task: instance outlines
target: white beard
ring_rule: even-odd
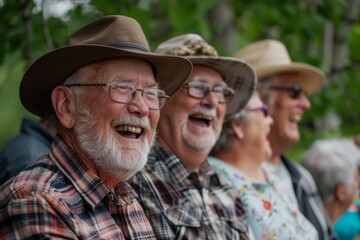
[[[125,142],[120,143],[114,138],[114,134],[118,134],[111,125],[110,132],[100,131],[96,131],[100,128],[96,124],[98,120],[97,116],[92,116],[88,110],[84,109],[78,109],[78,117],[74,129],[80,146],[92,159],[99,170],[103,171],[123,181],[131,177],[145,166],[149,152],[154,142],[155,133],[149,145],[146,136],[141,144],[132,144]],[[139,118],[132,115],[127,115],[125,116],[119,116],[114,122],[114,126],[121,124],[128,124],[142,126],[147,134],[150,132],[150,123],[148,118]]]
[[[201,151],[209,150],[210,151],[211,149],[215,144],[219,136],[219,135],[212,131],[213,132],[206,131],[190,132],[185,129],[184,128],[182,132],[181,133],[185,143],[190,147],[196,150]]]

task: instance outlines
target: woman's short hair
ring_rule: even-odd
[[[235,121],[239,123],[245,123],[246,121],[247,111],[244,109],[237,113],[230,119],[227,121],[223,123],[222,130],[218,139],[216,143],[212,149],[210,155],[214,155],[221,151],[230,149],[233,147],[235,135],[232,129],[232,122]]]
[[[302,165],[311,173],[316,183],[320,195],[324,202],[331,199],[332,197],[337,183],[341,182],[345,183],[348,187],[350,189],[354,179],[354,173],[358,170],[360,161],[360,150],[354,143],[353,139],[331,139],[327,140],[318,140],[314,142],[309,150],[305,154],[302,161]]]
[[[236,137],[232,128],[232,123],[235,122],[239,124],[245,125],[248,121],[248,103],[244,108],[236,113],[235,113],[233,117],[227,121],[224,121],[221,133],[216,143],[212,149],[210,155],[214,155],[221,151],[225,151],[230,149],[232,148],[234,144],[234,140]],[[255,91],[252,96],[251,99],[255,96],[259,96],[257,91]]]

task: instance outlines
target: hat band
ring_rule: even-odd
[[[110,44],[110,46],[113,46],[119,48],[129,49],[138,50],[146,52],[149,52],[150,50],[143,46],[138,44],[132,43],[113,43],[115,44]]]

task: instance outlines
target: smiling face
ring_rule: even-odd
[[[74,92],[79,92],[77,102],[77,106],[74,129],[80,146],[93,160],[100,171],[106,172],[123,180],[125,180],[130,177],[138,171],[145,165],[150,148],[155,135],[155,131],[159,118],[159,110],[149,110],[142,97],[141,92],[137,91],[134,98],[127,104],[116,102],[109,97],[109,86],[99,87],[88,86],[79,88],[74,87]],[[85,67],[77,71],[70,79],[75,79],[78,77],[84,79],[83,83],[110,83],[117,80],[122,80],[132,84],[138,89],[147,88],[158,88],[150,65],[144,61],[133,59],[118,59],[95,63]]]
[[[246,117],[243,122],[236,124],[235,127],[241,127],[243,133],[244,139],[240,142],[243,148],[248,154],[248,156],[251,156],[252,161],[255,159],[261,162],[271,157],[272,151],[268,138],[270,132],[270,128],[273,123],[273,119],[269,116],[265,116],[263,110],[262,112],[259,108],[264,105],[257,93],[255,92],[249,101],[244,111],[246,112]]]
[[[304,111],[310,108],[310,103],[306,95],[303,93],[297,98],[293,100],[291,92],[287,91],[269,90],[266,103],[269,107],[269,114],[274,120],[269,137],[273,149],[277,154],[281,154],[295,143],[300,140],[300,134],[298,124],[304,113]],[[291,86],[295,84],[300,84],[297,74],[293,73],[279,74],[273,85],[280,86]]]
[[[210,92],[204,99],[196,99],[188,94],[189,89],[182,88],[168,100],[161,112],[161,117],[159,123],[159,141],[182,160],[184,164],[191,168],[192,163],[197,156],[204,161],[206,156],[214,145],[220,134],[224,117],[226,110],[226,104],[219,104],[216,96],[214,92]],[[220,74],[216,71],[207,67],[195,65],[187,83],[200,82],[206,84],[212,88],[221,85],[225,85]],[[189,159],[185,157],[186,153],[196,153]],[[197,166],[202,162],[198,162],[193,164]]]

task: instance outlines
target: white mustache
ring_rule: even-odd
[[[214,120],[216,120],[216,109],[214,108],[208,109],[210,108],[206,108],[202,106],[197,106],[197,107],[189,112],[189,116],[196,114],[199,114],[213,117]]]

